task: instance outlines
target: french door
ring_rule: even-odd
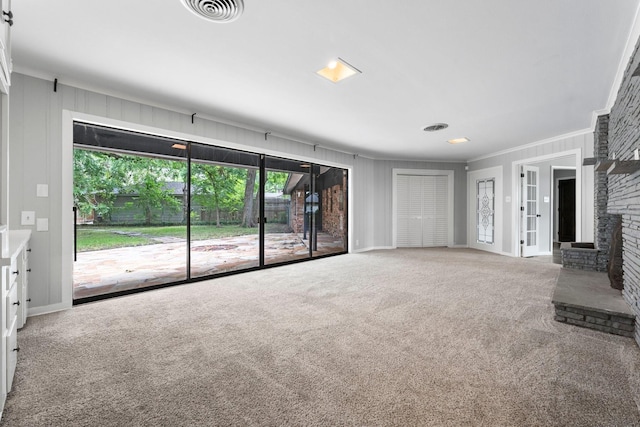
[[[539,251],[539,219],[541,215],[539,213],[539,167],[526,165],[522,167],[521,179],[522,177],[521,206],[521,210],[522,214],[521,218],[522,248],[522,256],[526,257],[538,255]]]

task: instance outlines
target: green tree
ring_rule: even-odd
[[[207,164],[192,164],[192,173],[191,180],[194,191],[193,200],[209,212],[215,212],[216,224],[217,228],[221,226],[220,217],[221,209],[230,212],[237,210],[241,201],[238,194],[237,185],[243,178],[243,170],[236,168]]]
[[[135,156],[127,156],[128,177],[122,190],[123,193],[133,194],[133,203],[142,210],[145,225],[150,225],[157,216],[157,209],[166,208],[175,211],[179,211],[182,205],[181,201],[175,197],[174,193],[168,184],[181,178],[181,168],[175,167],[177,163],[167,160],[157,159]],[[185,164],[179,163],[183,168]]]
[[[265,192],[270,193],[284,193],[284,187],[290,174],[287,172],[282,172],[268,171],[267,175],[267,179],[265,183]]]
[[[74,204],[83,216],[89,216],[93,213],[98,216],[109,219],[112,211],[116,195],[115,190],[121,186],[126,176],[126,171],[121,157],[116,154],[78,149],[74,149],[74,186],[73,190]]]

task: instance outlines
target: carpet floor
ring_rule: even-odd
[[[551,297],[560,266],[463,249],[404,249],[344,255],[76,306],[71,310],[32,317],[18,334],[20,350],[15,380],[0,424],[8,426],[395,426],[640,426],[640,349],[634,340],[554,322]]]

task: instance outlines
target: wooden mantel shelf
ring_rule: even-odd
[[[607,169],[607,174],[631,174],[640,170],[640,160],[615,160]]]
[[[598,161],[595,165],[595,171],[606,172],[607,172],[610,167],[615,161],[615,160],[606,159]]]
[[[582,165],[584,166],[588,166],[595,165],[597,162],[597,158],[593,157],[589,157],[591,158],[584,158],[583,161]]]

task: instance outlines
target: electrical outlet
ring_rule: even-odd
[[[33,211],[22,211],[21,214],[21,225],[35,225],[35,212]]]
[[[356,239],[356,246],[359,246],[359,241],[360,240]]]

